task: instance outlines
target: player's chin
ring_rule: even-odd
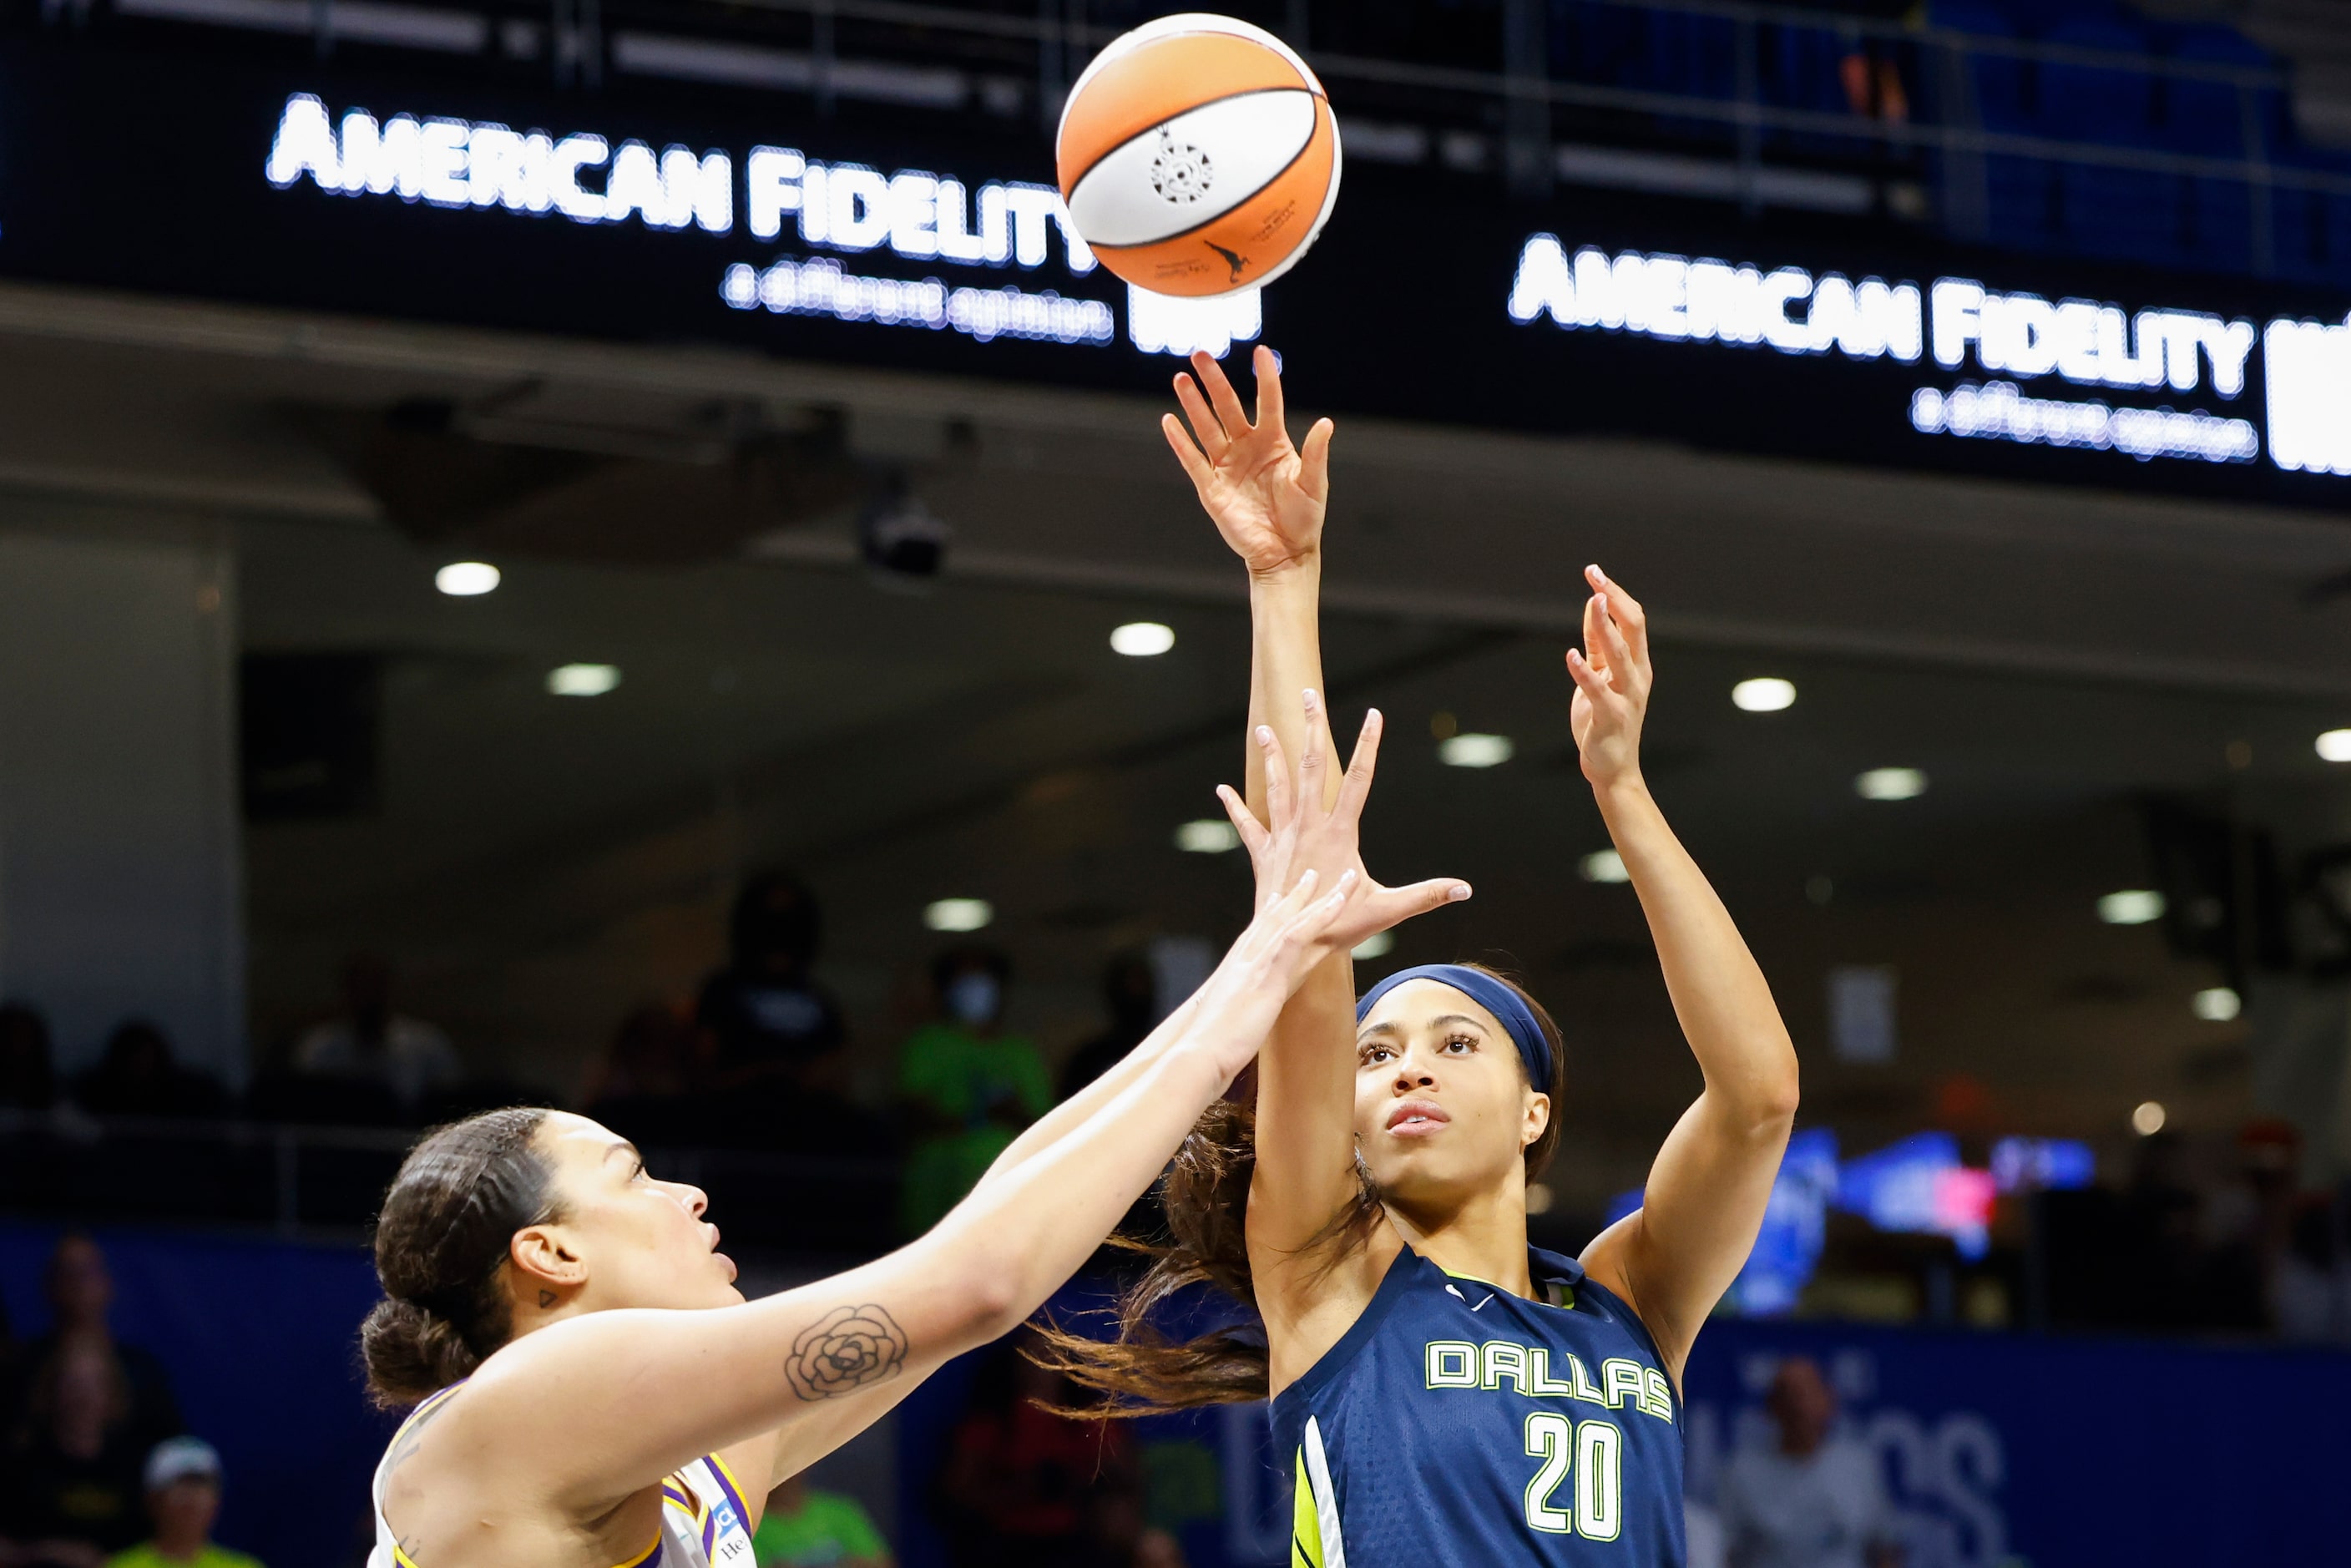
[[[1375,1187],[1383,1197],[1411,1203],[1444,1198],[1453,1195],[1460,1184],[1450,1176],[1447,1161],[1440,1153],[1416,1142],[1382,1150],[1380,1158],[1370,1166]]]

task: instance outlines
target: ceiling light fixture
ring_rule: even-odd
[[[617,666],[606,664],[575,663],[559,666],[549,672],[546,680],[547,690],[552,695],[574,697],[591,697],[608,694],[621,683],[621,672]]]
[[[2223,986],[2204,988],[2196,993],[2192,1004],[2195,1016],[2203,1021],[2228,1022],[2236,1019],[2241,1013],[2241,998],[2234,988]]]
[[[1778,712],[1789,707],[1796,701],[1797,692],[1793,682],[1777,677],[1757,677],[1740,681],[1733,686],[1731,695],[1735,706],[1744,711],[1757,713]]]
[[[474,597],[489,593],[499,586],[502,575],[498,568],[489,563],[478,561],[458,561],[443,566],[435,573],[434,583],[439,591],[452,597]]]
[[[1459,768],[1482,768],[1494,767],[1509,761],[1515,753],[1514,744],[1509,737],[1498,735],[1470,732],[1456,734],[1440,742],[1437,749],[1440,761],[1446,765]]]
[[[2137,925],[2149,924],[2160,919],[2166,912],[2167,901],[2161,893],[2150,890],[2124,890],[2104,895],[2098,899],[2096,907],[2099,918],[2106,924],[2117,925]]]
[[[1914,799],[1924,793],[1928,786],[1927,777],[1922,771],[1910,768],[1893,767],[1870,769],[1860,774],[1854,780],[1855,790],[1863,799],[1875,801],[1900,801]]]
[[[1609,884],[1625,883],[1630,882],[1630,874],[1618,852],[1612,848],[1592,852],[1582,857],[1578,863],[1579,875],[1588,883]]]
[[[1114,653],[1130,657],[1149,657],[1163,654],[1170,651],[1176,643],[1176,634],[1170,627],[1155,622],[1135,622],[1119,625],[1111,632],[1110,644]]]
[[[1202,819],[1182,823],[1175,833],[1175,846],[1185,852],[1206,854],[1220,854],[1239,847],[1241,841],[1238,831],[1229,821],[1219,819]]]
[[[930,930],[946,933],[966,933],[983,929],[993,922],[995,913],[992,904],[985,899],[967,897],[950,897],[935,901],[926,906],[924,913],[924,923]]]

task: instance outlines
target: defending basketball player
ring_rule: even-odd
[[[878,1418],[945,1360],[1009,1332],[1075,1270],[1161,1170],[1169,1152],[1253,1056],[1298,979],[1361,936],[1468,892],[1453,881],[1385,890],[1353,871],[1287,873],[1306,836],[1328,837],[1330,815],[1314,805],[1278,815],[1260,874],[1280,883],[1207,982],[1118,1067],[1024,1133],[955,1211],[919,1240],[869,1266],[746,1305],[698,1188],[653,1178],[634,1147],[590,1120],[551,1111],[496,1111],[436,1132],[412,1152],[385,1198],[375,1244],[385,1295],[362,1331],[371,1383],[386,1404],[423,1401],[392,1444],[376,1479],[379,1568],[751,1568],[751,1535],[768,1490]],[[1360,789],[1337,804],[1338,816],[1361,810]],[[1320,780],[1311,777],[1299,800],[1320,802]]]
[[[1059,1355],[1080,1378],[1145,1408],[1272,1396],[1279,1451],[1297,1456],[1295,1562],[1325,1568],[1398,1563],[1677,1564],[1683,1560],[1679,1376],[1698,1330],[1745,1261],[1760,1226],[1797,1105],[1797,1061],[1767,986],[1727,912],[1646,790],[1638,756],[1652,671],[1642,607],[1593,567],[1568,715],[1581,763],[1649,921],[1668,989],[1706,1085],[1657,1153],[1641,1209],[1606,1230],[1573,1260],[1529,1248],[1526,1190],[1559,1143],[1565,1082],[1559,1030],[1518,985],[1483,967],[1442,964],[1393,974],[1356,999],[1343,950],[1309,977],[1284,1009],[1259,1062],[1254,1112],[1215,1107],[1179,1155],[1167,1200],[1176,1245],[1126,1301],[1120,1344],[1059,1339]],[[1249,806],[1227,805],[1270,879],[1287,868],[1256,813],[1293,814],[1279,758],[1327,747],[1325,715],[1313,706],[1297,721],[1273,694],[1322,686],[1316,619],[1332,425],[1324,420],[1290,445],[1274,356],[1259,347],[1255,423],[1214,361],[1201,354],[1176,387],[1192,432],[1167,415],[1165,432],[1220,532],[1249,568],[1254,637],[1252,721],[1282,732],[1252,747]],[[1253,1304],[1263,1324],[1172,1345],[1150,1333],[1151,1310],[1174,1289],[1207,1279]],[[1325,868],[1354,863],[1353,818],[1332,817],[1299,851]]]

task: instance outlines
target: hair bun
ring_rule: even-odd
[[[360,1333],[361,1350],[371,1392],[379,1404],[388,1406],[413,1405],[467,1376],[478,1366],[478,1359],[452,1322],[413,1301],[387,1298],[375,1305],[365,1321]]]

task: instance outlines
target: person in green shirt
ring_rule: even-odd
[[[909,1125],[910,1147],[902,1201],[901,1223],[909,1237],[925,1232],[965,1196],[1019,1133],[1052,1106],[1051,1082],[1042,1057],[1033,1041],[1000,1030],[1011,963],[995,947],[971,945],[948,949],[932,962],[932,979],[943,1017],[914,1031],[903,1048],[895,1088]]]
[[[753,1542],[758,1568],[893,1568],[891,1553],[864,1509],[849,1496],[810,1488],[798,1475],[774,1490]]]
[[[143,1478],[147,1506],[155,1531],[150,1540],[108,1559],[105,1568],[262,1568],[256,1558],[215,1545],[209,1538],[221,1501],[222,1467],[218,1452],[200,1438],[178,1436],[157,1445],[147,1459]]]

